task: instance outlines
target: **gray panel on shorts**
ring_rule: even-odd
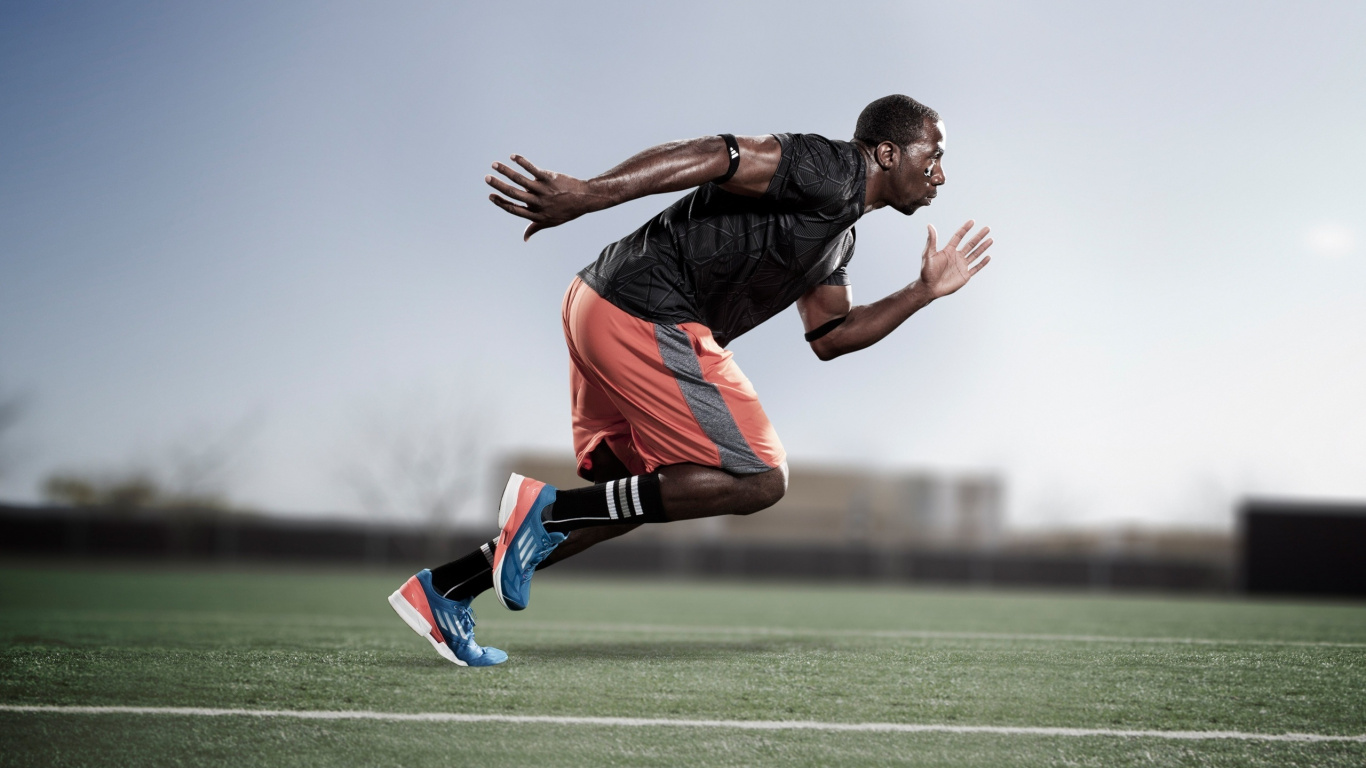
[[[698,360],[686,331],[677,326],[656,323],[655,336],[664,363],[673,374],[694,417],[708,438],[717,446],[722,469],[739,474],[752,474],[774,469],[758,458],[745,438],[715,384],[705,380]]]

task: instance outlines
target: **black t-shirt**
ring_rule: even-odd
[[[634,316],[656,323],[698,322],[707,326],[721,347],[786,308],[816,284],[849,285],[845,268],[854,253],[854,222],[864,213],[865,173],[863,154],[852,143],[832,140],[813,134],[777,134],[782,157],[767,191],[759,198],[734,195],[709,182],[677,201],[633,233],[604,249],[596,261],[580,272],[579,277],[605,299]]]

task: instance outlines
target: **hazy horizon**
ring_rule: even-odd
[[[130,2],[6,5],[0,19],[0,397],[22,395],[25,410],[0,447],[10,456],[0,498],[32,502],[53,470],[113,472],[224,446],[223,491],[243,504],[289,513],[362,513],[352,476],[382,442],[431,431],[473,433],[484,457],[523,449],[569,454],[569,417],[559,300],[572,275],[675,196],[639,200],[521,240],[522,224],[486,201],[488,164],[517,152],[550,169],[588,177],[657,142],[710,133],[812,132],[847,139],[862,105],[887,93],[908,93],[940,111],[948,127],[945,186],[933,206],[908,219],[888,209],[864,217],[850,270],[857,302],[872,301],[914,279],[927,223],[947,233],[969,218],[993,228],[993,264],[961,292],[930,306],[877,347],[824,364],[809,352],[792,309],[731,344],[795,463],[996,472],[1005,478],[1012,527],[1162,525],[1229,528],[1233,502],[1246,495],[1366,500],[1366,244],[1366,45],[1366,7],[1359,3],[1271,4],[864,4],[856,14],[814,4],[567,5],[257,3],[228,6]]]

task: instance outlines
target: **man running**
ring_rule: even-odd
[[[506,653],[474,643],[472,599],[492,587],[503,606],[518,611],[527,607],[533,572],[643,524],[731,514],[751,514],[779,502],[787,486],[786,454],[751,385],[724,347],[739,336],[796,302],[812,350],[823,361],[873,345],[930,302],[957,290],[989,262],[987,227],[963,242],[975,223],[966,222],[941,250],[931,224],[917,280],[872,304],[854,306],[847,268],[855,247],[854,223],[866,212],[888,206],[908,216],[931,202],[944,182],[945,127],[936,112],[905,95],[878,98],[861,111],[852,142],[830,140],[817,135],[715,136],[668,143],[644,151],[588,181],[541,169],[517,154],[511,158],[522,170],[494,162],[503,179],[486,175],[494,205],[529,221],[524,238],[584,215],[648,195],[694,189],[631,234],[609,246],[571,282],[563,302],[563,327],[569,350],[573,437],[579,474],[596,485],[564,491],[513,473],[499,509],[500,536],[459,560],[416,574],[388,599],[396,611],[444,657],[460,665],[487,666],[506,661]]]

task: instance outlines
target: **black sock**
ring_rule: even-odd
[[[492,564],[497,545],[496,538],[463,557],[432,570],[432,581],[434,589],[448,599],[461,600],[475,596],[492,587]]]
[[[664,514],[658,473],[619,479],[585,488],[558,491],[555,502],[543,511],[542,519],[547,531],[565,533],[585,527],[606,525],[668,522]]]

